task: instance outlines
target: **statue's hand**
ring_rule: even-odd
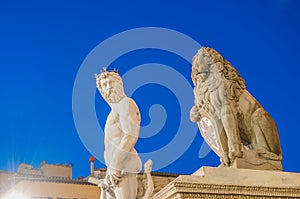
[[[106,190],[110,187],[109,186],[103,179],[99,181],[101,182],[98,184],[98,188],[99,187],[103,189]]]
[[[196,122],[200,121],[200,115],[198,107],[194,105],[190,111],[190,119],[192,122]]]
[[[123,175],[122,175],[121,171],[113,171],[113,172],[110,176],[109,174],[109,178],[107,180],[109,184],[113,186],[117,186],[122,179]]]

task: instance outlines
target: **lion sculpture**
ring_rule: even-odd
[[[276,125],[273,119],[246,89],[244,81],[236,69],[220,54],[212,48],[202,47],[194,57],[192,67],[192,79],[194,86],[195,104],[191,110],[190,119],[194,122],[198,122],[201,133],[210,146],[220,157],[221,165],[226,166],[232,166],[236,158],[247,159],[246,154],[253,153],[256,159],[265,160],[269,160],[281,163],[282,158],[278,132]],[[278,170],[283,170],[279,166]]]

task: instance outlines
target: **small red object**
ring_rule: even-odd
[[[94,156],[91,156],[89,159],[90,162],[94,162],[95,158]]]

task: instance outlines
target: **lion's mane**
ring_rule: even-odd
[[[239,98],[245,89],[246,89],[244,80],[235,68],[231,64],[231,63],[224,59],[224,57],[214,49],[206,47],[202,47],[193,58],[192,79],[196,87],[196,82],[197,74],[199,74],[199,67],[203,67],[199,64],[207,64],[209,68],[211,73],[216,76],[216,81],[220,76],[224,85],[226,96],[227,98],[235,103],[238,102]],[[197,91],[208,91],[205,84],[201,84]],[[197,101],[206,101],[209,99],[201,99]],[[208,98],[203,95],[199,95],[206,98]],[[212,68],[216,68],[213,71]],[[208,103],[203,103],[206,104]]]

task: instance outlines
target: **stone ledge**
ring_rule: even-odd
[[[300,174],[296,173],[292,173],[275,171],[264,171],[230,168],[222,168],[202,167],[191,176],[185,175],[181,175],[152,197],[155,199],[162,199],[169,198],[167,199],[196,198],[278,198],[300,198]]]
[[[282,164],[280,160],[270,160],[262,157],[258,155],[258,152],[254,150],[247,150],[243,151],[243,157],[241,158],[236,158],[230,167],[235,168],[247,169],[258,170],[265,170],[282,171]]]

